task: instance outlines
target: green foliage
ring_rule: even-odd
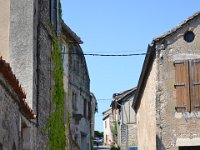
[[[105,135],[104,134],[103,132],[95,131],[96,138],[97,137],[101,138]]]
[[[121,149],[117,146],[111,146],[110,150],[119,150]]]
[[[90,138],[91,150],[94,150],[93,145],[94,147],[94,142],[93,141],[94,139],[91,135]]]
[[[117,122],[115,120],[113,123],[112,129],[112,133],[116,136],[117,136]]]
[[[64,150],[66,146],[66,137],[65,133],[64,116],[64,94],[63,75],[62,59],[61,48],[61,44],[60,42],[54,34],[52,40],[53,45],[52,56],[52,60],[54,68],[53,75],[54,85],[52,89],[52,94],[53,108],[55,108],[54,112],[52,112],[49,118],[47,127],[49,132],[49,145],[51,150]]]
[[[113,135],[114,141],[115,144],[117,141],[118,132],[117,131],[117,121],[113,121],[111,131]]]

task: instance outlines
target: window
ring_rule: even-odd
[[[191,31],[187,31],[184,35],[184,40],[188,42],[192,42],[194,40],[195,36],[195,34]]]
[[[105,119],[105,128],[107,128],[107,121]]]
[[[200,60],[195,59],[193,60],[176,61],[174,64],[175,66],[175,78],[176,82],[174,86],[176,89],[176,110],[179,112],[187,111],[188,112],[195,111],[199,111],[200,109]]]
[[[91,108],[91,104],[92,103],[88,102],[88,117],[90,121],[91,119],[92,112]]]
[[[54,0],[50,0],[50,6],[49,4],[50,8],[50,21],[53,26],[54,22]]]
[[[87,102],[85,98],[84,100],[84,106],[83,115],[86,119],[87,115],[87,113],[86,115],[87,111]]]
[[[59,6],[60,8],[60,1],[58,0],[51,0],[49,1],[50,5],[49,4],[50,8],[49,6],[50,12],[49,11],[50,16],[50,22],[51,24],[56,26],[56,30],[57,36],[59,35],[60,31],[60,24],[59,26],[60,21],[59,23],[60,17],[60,11],[59,13],[60,9]]]
[[[77,64],[75,66],[77,67],[75,68],[76,70],[77,75],[79,75],[79,60],[78,59],[74,62]]]
[[[56,29],[57,37],[59,35],[60,31],[60,25],[59,24],[60,16],[59,12],[60,8],[59,9],[60,5],[60,4],[59,0],[56,0]]]
[[[67,51],[66,48],[66,44],[62,44],[62,57],[63,67],[64,75],[67,75],[67,66],[68,68],[67,63],[67,53],[66,55]]]
[[[75,112],[77,109],[77,96],[75,92],[72,92],[72,107]]]

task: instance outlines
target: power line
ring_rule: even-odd
[[[107,54],[93,53],[82,53],[84,54],[78,53],[64,53],[66,52],[62,53],[63,54],[79,55],[92,56],[107,57],[121,57],[134,56],[145,55],[148,53],[136,53],[122,54]]]
[[[97,99],[97,101],[111,101],[113,99]]]

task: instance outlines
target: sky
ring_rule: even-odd
[[[145,53],[149,43],[150,45],[154,37],[157,37],[168,31],[182,22],[187,18],[200,10],[200,1],[196,0],[61,0],[63,15],[63,19],[68,26],[81,38],[84,43],[81,46],[84,53],[116,54]],[[98,112],[95,116],[95,130],[103,131],[102,112],[106,111],[110,106],[113,94],[122,92],[129,89],[137,86],[138,81],[141,71],[144,59],[143,54],[138,56],[124,57],[103,57],[85,56],[89,72],[90,80],[90,88],[96,97],[98,104]]]

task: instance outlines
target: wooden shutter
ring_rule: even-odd
[[[176,88],[176,109],[178,112],[189,111],[191,110],[190,103],[189,86],[189,74],[188,61],[186,60],[182,61],[178,61],[174,62],[175,70],[175,83],[174,87]]]
[[[191,103],[191,107],[192,111],[199,111],[200,109],[200,60],[198,60],[194,59],[196,60],[191,60],[189,64],[190,70],[190,89]]]

